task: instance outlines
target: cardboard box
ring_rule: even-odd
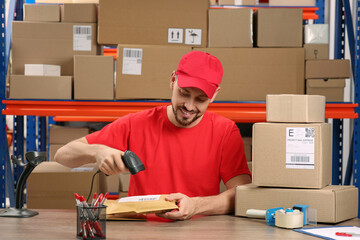
[[[256,46],[261,47],[302,47],[303,39],[303,25],[302,8],[259,8],[254,15],[254,39]]]
[[[45,22],[60,22],[60,9],[59,5],[52,4],[46,5],[48,4],[24,4],[24,21]]]
[[[80,4],[72,3],[68,4],[64,3],[66,4],[61,5],[61,22],[80,23],[96,23],[97,21],[97,8],[96,4],[92,3],[84,4],[86,3],[78,3]]]
[[[253,179],[253,184],[260,186],[278,187],[301,188],[322,188],[330,184],[331,180],[332,152],[331,124],[327,123],[307,123],[303,124],[287,123],[255,123],[253,126],[253,156],[252,161]]]
[[[315,7],[316,5],[316,0],[269,0],[269,6],[302,6]]]
[[[65,145],[63,144],[50,144],[49,147],[49,155],[48,153],[49,158],[48,161],[54,161],[54,157],[58,149],[59,149],[63,146]]]
[[[219,5],[255,5],[259,4],[259,1],[257,0],[219,0]]]
[[[116,99],[171,99],[170,78],[172,71],[176,70],[179,62],[183,55],[191,51],[191,47],[177,46],[135,45],[118,45],[117,51],[116,84]]]
[[[72,76],[63,76],[59,77],[53,76],[36,76],[14,75],[10,75],[10,91],[9,98],[18,99],[72,99]]]
[[[23,75],[30,76],[56,76],[60,77],[61,75],[61,66],[57,65],[41,64],[25,64],[25,74]]]
[[[112,44],[130,44],[183,45],[206,47],[207,41],[208,12],[209,6],[209,0],[199,0],[195,1],[191,0],[154,0],[150,1],[146,0],[107,0],[105,1],[100,1],[99,8],[98,31],[98,43],[107,45]]]
[[[309,205],[309,208],[315,209],[317,213],[317,222],[328,223],[336,223],[357,217],[358,211],[358,189],[353,186],[343,186],[331,185],[319,190],[315,189],[303,189],[281,188],[273,188],[257,187],[251,184],[236,187],[235,206],[235,216],[246,216],[246,210],[251,209],[262,209],[264,210],[277,207],[290,208],[297,204]]]
[[[105,180],[105,185],[104,192],[115,193],[119,193],[120,189],[120,174],[114,174],[116,175],[106,176],[104,180]]]
[[[235,9],[209,9],[209,32],[208,47],[253,47],[252,30],[252,24],[253,12],[251,8],[239,8]]]
[[[305,94],[304,65],[304,48],[205,48],[193,48],[196,50],[207,52],[217,57],[222,62],[224,73],[222,82],[220,85],[221,89],[215,100],[218,101],[265,101],[267,94]]]
[[[304,123],[325,122],[325,104],[326,100],[324,96],[316,95],[302,95],[284,94],[279,95],[267,95],[266,100],[266,122],[281,122],[288,123],[292,122],[297,123]]]
[[[312,44],[310,43],[317,44],[328,44],[329,42],[329,25],[327,24],[308,24],[304,26],[304,43],[307,44]]]
[[[33,209],[74,209],[75,207],[74,192],[87,198],[89,191],[92,178],[94,174],[98,169],[95,164],[85,165],[81,167],[72,169],[61,165],[56,162],[43,162],[35,168],[29,177],[27,183],[27,207]],[[95,192],[99,193],[103,191],[105,184],[104,180],[105,176],[102,172],[95,176],[93,187],[92,196]]]
[[[242,137],[244,144],[244,148],[245,154],[247,161],[252,161],[252,138],[250,137]]]
[[[68,127],[55,125],[51,125],[49,132],[49,143],[52,144],[63,144],[63,145],[73,140],[83,137],[88,134],[89,134],[89,130],[88,128]]]
[[[322,95],[326,97],[326,101],[339,102],[340,102],[344,101],[344,97],[345,79],[307,79],[306,82],[306,93],[309,94],[313,94]]]
[[[73,76],[73,55],[96,55],[98,51],[98,47],[96,41],[96,24],[92,23],[49,23],[31,22],[13,21],[12,38],[12,74],[24,74],[24,64],[44,64],[61,65],[61,75],[66,76]]]
[[[114,60],[113,56],[85,56],[76,55],[74,58],[74,99],[83,100],[114,100]]]
[[[305,60],[320,60],[325,59],[325,60],[329,59],[329,45],[327,44],[304,44],[305,54]]]
[[[306,62],[305,73],[305,78],[307,79],[324,78],[350,78],[350,60],[338,59],[334,60],[307,60]]]
[[[124,174],[119,174],[120,180],[120,191],[125,192],[127,192],[129,190],[129,186],[131,175],[130,173],[122,173]]]

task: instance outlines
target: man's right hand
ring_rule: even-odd
[[[121,151],[104,145],[96,145],[97,151],[96,149],[95,157],[97,164],[102,172],[108,175],[113,175],[119,173],[127,172],[129,171],[126,167],[121,158],[124,154],[125,153]]]

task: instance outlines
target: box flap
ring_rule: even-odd
[[[344,88],[345,86],[345,79],[308,79],[307,82],[307,86],[313,88]]]

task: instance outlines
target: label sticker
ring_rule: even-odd
[[[75,25],[73,27],[73,51],[91,51],[91,47],[92,31],[91,26]]]
[[[142,65],[142,54],[143,50],[140,48],[124,48],[123,51],[123,59],[122,74],[133,75],[141,75]]]
[[[141,196],[136,196],[120,198],[118,201],[119,203],[124,202],[135,202],[148,201],[152,201],[159,200],[161,195],[143,195]]]
[[[201,29],[186,29],[185,32],[185,44],[188,45],[201,45],[201,41],[202,31]]]
[[[314,169],[315,161],[315,128],[312,127],[296,128],[287,127],[286,130],[286,168],[309,169]]]
[[[94,167],[79,167],[71,169],[72,172],[90,172],[94,170]]]
[[[183,43],[183,29],[179,28],[169,28],[168,31],[168,43]]]

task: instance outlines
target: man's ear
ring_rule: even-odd
[[[220,90],[220,87],[218,87],[215,92],[213,96],[214,97],[212,97],[210,102],[212,103],[215,99],[215,98]]]
[[[174,70],[171,75],[170,82],[170,89],[173,89],[174,84],[176,80],[176,75]]]

